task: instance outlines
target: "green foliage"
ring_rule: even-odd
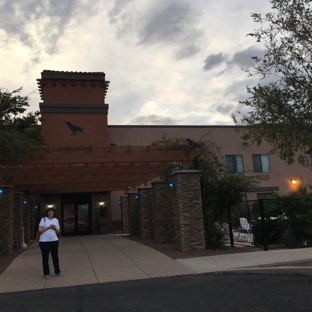
[[[296,192],[293,192],[288,195],[283,195],[275,194],[273,199],[264,200],[265,213],[266,217],[265,223],[266,227],[265,227],[267,238],[267,244],[275,244],[282,245],[289,248],[302,247],[307,245],[312,246],[312,193],[308,192],[305,185],[303,184]],[[256,220],[252,227],[252,231],[254,235],[254,242],[255,246],[263,245],[262,228],[261,220]]]
[[[250,112],[240,118],[233,116],[235,123],[243,133],[243,139],[249,140],[258,145],[265,139],[272,147],[271,153],[278,153],[281,159],[290,164],[294,162],[296,158],[299,163],[305,166],[311,165],[308,153],[312,155],[312,142],[311,138],[312,124],[312,43],[311,35],[312,29],[311,0],[270,0],[275,13],[269,13],[264,16],[260,14],[252,14],[254,21],[262,27],[247,35],[257,38],[257,42],[263,43],[266,50],[264,57],[254,57],[255,64],[251,70],[246,70],[250,76],[258,76],[263,82],[254,87],[246,87],[250,97],[241,103],[251,108]]]
[[[162,139],[153,143],[156,145],[166,145],[170,148],[179,148],[185,145],[185,150],[190,151],[196,149],[196,145],[199,146],[204,155],[196,158],[188,164],[188,170],[201,170],[201,187],[203,211],[204,222],[206,243],[207,247],[214,248],[220,248],[222,245],[221,236],[214,222],[221,224],[225,221],[227,222],[227,215],[228,209],[238,204],[241,200],[241,194],[256,187],[257,183],[254,177],[239,173],[232,173],[226,171],[225,161],[218,146],[211,142],[206,140],[191,140],[196,144],[190,145],[185,138],[170,138],[165,134]],[[169,179],[173,169],[170,169],[162,174]],[[181,169],[178,165],[174,170]]]
[[[21,160],[23,155],[26,153],[27,147],[32,146],[44,145],[44,140],[41,134],[41,129],[38,123],[40,120],[40,112],[31,113],[25,113],[28,106],[28,97],[20,96],[21,88],[10,92],[4,89],[0,89],[0,164],[4,164],[8,160],[13,158],[14,159]]]

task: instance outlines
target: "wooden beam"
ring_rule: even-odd
[[[107,182],[105,183],[76,183],[64,185],[62,184],[57,185],[55,184],[48,184],[23,187],[19,186],[20,187],[15,188],[20,191],[33,191],[33,193],[38,193],[42,194],[47,193],[71,193],[71,190],[76,190],[80,192],[96,192],[116,190],[123,190],[127,187],[133,185],[129,182]],[[144,184],[144,180],[138,181],[134,184],[135,185],[139,185]]]
[[[4,179],[5,183],[9,185],[13,185],[17,187],[22,186],[29,186],[32,190],[37,185],[43,185],[47,184],[52,185],[68,184],[81,183],[98,183],[123,182],[132,183],[138,181],[150,180],[159,175],[157,173],[153,174],[149,173],[147,174],[138,173],[134,174],[121,174],[99,175],[94,176],[90,175],[84,176],[85,175],[77,176],[54,176],[46,177],[48,176],[38,177],[29,177]]]
[[[23,165],[38,164],[71,164],[94,163],[116,163],[135,162],[139,161],[144,162],[161,162],[180,161],[184,158],[191,160],[203,153],[200,150],[196,151],[191,151],[187,154],[180,150],[167,150],[166,152],[157,150],[158,151],[151,150],[148,152],[145,150],[141,150],[137,151],[133,149],[129,152],[123,150],[117,152],[113,151],[110,153],[107,151],[95,150],[90,153],[87,151],[71,151],[73,152],[63,151],[46,153],[40,157],[26,158],[23,159]],[[13,161],[8,163],[8,165],[17,164],[19,163]]]
[[[162,171],[170,166],[165,163],[155,164],[151,163],[147,164],[143,162],[144,165],[136,165],[115,163],[114,165],[94,166],[83,167],[75,166],[58,167],[47,168],[43,167],[39,168],[26,168],[25,165],[23,169],[14,168],[16,169],[0,169],[0,176],[5,178],[24,177],[61,176],[59,175],[66,176],[95,175],[114,174],[128,174],[143,173],[141,174],[150,173],[156,173]]]

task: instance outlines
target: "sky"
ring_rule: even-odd
[[[12,91],[23,86],[22,95],[29,95],[30,101],[29,112],[39,110],[40,99],[36,79],[40,78],[42,70],[97,72],[104,72],[110,83],[105,101],[109,106],[108,121],[110,125],[233,125],[232,114],[237,115],[238,110],[242,115],[247,112],[247,107],[239,103],[247,98],[246,86],[255,86],[258,82],[256,77],[248,77],[244,70],[251,67],[253,63],[252,56],[262,56],[265,47],[247,34],[260,27],[252,20],[251,13],[264,13],[272,12],[270,0],[237,0],[67,0],[0,0],[0,87]]]

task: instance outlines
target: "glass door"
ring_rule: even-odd
[[[88,203],[80,204],[68,203],[70,204],[63,204],[63,216],[62,214],[63,225],[62,229],[63,231],[63,235],[77,235],[90,234],[90,212]]]
[[[90,233],[89,218],[89,204],[77,204],[77,208],[78,224],[78,232],[82,234],[86,233],[86,232]]]

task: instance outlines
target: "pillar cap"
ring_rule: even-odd
[[[153,181],[152,180],[151,185],[156,184],[167,184],[168,182],[169,181],[160,180],[156,180],[158,181]]]
[[[172,176],[178,174],[193,174],[191,173],[196,174],[194,173],[198,174],[201,173],[201,170],[179,170],[181,171],[176,171],[171,174],[170,176]]]
[[[152,189],[152,187],[150,186],[143,186],[141,187],[137,187],[137,190],[144,189]]]
[[[0,185],[1,188],[11,188],[15,189],[16,188],[12,185]]]

